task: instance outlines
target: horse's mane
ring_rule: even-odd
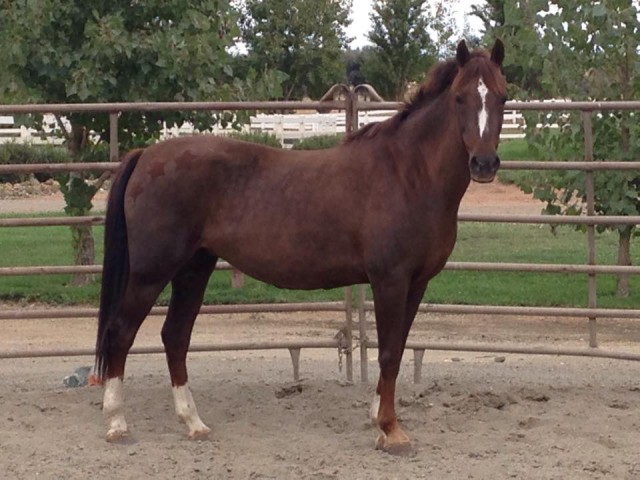
[[[367,124],[358,130],[350,134],[345,138],[344,143],[348,143],[358,139],[370,138],[386,132],[393,132],[413,113],[421,109],[435,100],[451,86],[458,72],[459,67],[456,57],[440,62],[431,68],[426,80],[414,94],[410,100],[404,104],[396,114],[388,119],[381,122],[375,122]],[[477,58],[489,58],[486,52],[477,50],[471,53],[470,59]]]

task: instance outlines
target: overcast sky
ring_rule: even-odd
[[[353,22],[347,31],[348,35],[354,38],[351,44],[352,48],[357,48],[369,43],[366,36],[370,28],[370,16],[373,0],[353,0],[352,17]],[[465,19],[465,14],[469,13],[472,5],[485,3],[481,0],[460,0],[455,2],[453,8],[457,15],[458,24],[462,27]],[[467,20],[471,29],[477,31],[482,24],[476,17],[468,17]]]

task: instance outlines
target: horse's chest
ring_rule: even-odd
[[[421,260],[423,273],[428,277],[432,277],[441,271],[451,254],[455,245],[457,230],[456,221],[442,221],[432,225],[431,228],[423,233],[424,239],[421,250]]]

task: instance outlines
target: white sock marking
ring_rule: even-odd
[[[122,378],[108,378],[105,383],[105,389],[103,401],[103,413],[109,424],[109,430],[107,434],[107,438],[115,438],[127,433],[127,426],[124,414],[124,391]]]
[[[482,103],[482,107],[478,115],[478,120],[479,132],[481,138],[485,132],[488,119],[488,112],[486,106],[486,97],[488,90],[482,78],[480,78],[478,84],[478,92],[480,96]]]
[[[185,422],[189,429],[189,436],[208,433],[211,430],[203,423],[198,414],[197,409],[190,390],[186,384],[178,387],[173,387],[172,391],[173,393],[176,414]]]

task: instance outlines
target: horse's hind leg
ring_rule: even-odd
[[[200,419],[191,393],[187,383],[188,378],[186,360],[192,329],[203,299],[208,280],[214,268],[217,259],[205,251],[200,249],[194,256],[176,275],[172,281],[172,294],[168,314],[162,329],[162,339],[165,346],[166,355],[171,379],[176,413],[186,424],[189,430],[188,437],[192,439],[206,437],[211,430]]]
[[[158,296],[167,282],[147,284],[142,284],[130,278],[125,293],[118,317],[109,328],[109,343],[106,354],[107,376],[105,383],[103,406],[103,413],[109,426],[106,437],[108,441],[115,441],[128,435],[128,429],[124,414],[124,403],[123,382],[126,359],[140,326],[146,317]]]

